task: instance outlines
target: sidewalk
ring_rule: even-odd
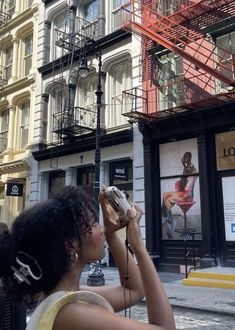
[[[227,289],[213,288],[184,286],[182,283],[182,279],[184,278],[184,274],[179,274],[163,272],[160,272],[159,275],[163,284],[171,304],[173,308],[174,307],[198,310],[200,311],[218,313],[226,315],[231,315],[235,316],[235,290]],[[113,285],[119,282],[119,277],[117,269],[108,267],[103,267],[103,272],[105,280],[105,285]],[[82,274],[82,283],[86,285],[87,278],[89,271],[85,270]]]

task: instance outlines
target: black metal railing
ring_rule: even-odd
[[[206,267],[212,267],[217,265],[217,251],[215,241],[215,233],[191,232],[185,232],[184,241],[184,255],[185,277],[187,278],[191,270],[195,270],[203,268],[201,261],[205,258],[209,258],[211,263],[207,263]],[[206,237],[208,243],[205,248],[204,240]],[[189,260],[191,265],[189,268]],[[202,242],[199,245],[198,242]]]

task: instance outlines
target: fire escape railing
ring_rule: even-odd
[[[220,47],[214,43],[210,36],[204,34],[198,25],[202,20],[203,15],[211,15],[213,18],[213,10],[220,9],[227,13],[231,16],[235,11],[235,3],[231,0],[225,0],[211,1],[207,0],[199,1],[194,1],[182,0],[177,8],[168,15],[160,14],[158,10],[159,3],[155,1],[151,1],[146,4],[139,0],[131,0],[129,4],[122,7],[123,11],[123,29],[140,35],[149,42],[143,42],[144,48],[142,60],[145,63],[143,71],[143,85],[147,100],[142,101],[143,111],[148,114],[153,112],[153,110],[149,111],[149,102],[161,102],[159,98],[159,93],[157,98],[153,96],[156,91],[165,88],[156,78],[151,76],[153,67],[149,68],[149,55],[148,50],[154,42],[161,45],[173,53],[177,54],[182,58],[184,74],[184,89],[188,90],[184,94],[184,99],[175,104],[171,109],[166,108],[164,117],[170,113],[176,113],[195,108],[197,100],[202,108],[207,104],[206,97],[208,100],[208,105],[222,99],[226,102],[230,102],[234,99],[233,95],[235,86],[235,55]],[[198,92],[198,100],[192,88],[200,86],[202,93]],[[155,83],[151,87],[151,83],[146,83],[148,79],[154,79]],[[176,80],[171,79],[165,84],[175,84]],[[188,20],[199,20],[194,22],[195,26],[190,25]],[[134,105],[132,111],[138,111]],[[218,92],[221,93],[221,98],[218,98]],[[133,88],[132,95],[136,94]],[[140,96],[137,97],[140,103]]]
[[[78,67],[79,63],[75,64],[75,53],[80,52],[84,45],[84,41],[86,41],[86,36],[87,30],[91,31],[95,33],[97,26],[97,21],[93,24],[88,25],[83,21],[79,23],[83,33],[78,33],[75,28],[76,23],[78,23],[76,18],[77,4],[74,4],[68,8],[66,23],[62,30],[60,29],[55,29],[57,37],[55,44],[56,46],[61,48],[64,52],[68,54],[67,70],[66,79],[67,83],[65,88],[66,90],[64,94],[65,96],[62,107],[63,110],[54,114],[52,119],[53,131],[58,137],[60,141],[71,141],[80,138],[85,135],[94,134],[96,127],[96,112],[90,107],[83,107],[75,106],[75,96],[78,83]],[[61,60],[62,72],[64,70],[62,61]]]
[[[223,49],[219,50],[219,47],[213,43],[209,37],[205,37],[202,33],[191,30],[177,23],[169,17],[164,17],[148,6],[142,4],[140,0],[131,0],[131,7],[124,7],[124,10],[130,10],[131,18],[130,20],[123,23],[123,27],[129,30],[133,30],[144,35],[157,42],[166,48],[181,56],[186,60],[223,82],[227,84],[235,87],[235,80],[231,78],[231,66],[233,69],[234,63],[234,58],[231,53]]]
[[[64,136],[69,136],[69,137],[77,135],[80,136],[86,134],[93,133],[96,128],[96,111],[90,109],[86,109],[81,107],[74,107],[73,113],[64,111],[59,112],[53,115],[53,132],[59,135]]]

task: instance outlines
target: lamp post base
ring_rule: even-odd
[[[103,286],[105,283],[104,275],[102,271],[101,264],[101,263],[97,261],[97,262],[91,264],[91,269],[88,276],[87,281],[87,285],[90,286]]]

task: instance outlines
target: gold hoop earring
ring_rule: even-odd
[[[72,252],[71,250],[69,258],[72,263],[76,263],[78,259],[78,254],[76,252]]]

